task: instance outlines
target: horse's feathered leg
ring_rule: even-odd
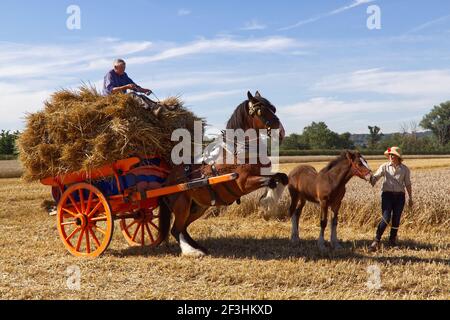
[[[180,195],[175,203],[173,210],[175,217],[174,224],[172,230],[172,234],[178,242],[183,255],[188,256],[194,256],[196,257],[203,256],[206,254],[202,250],[195,248],[195,243],[192,242],[192,238],[187,234],[187,223],[189,218],[192,201],[192,198],[187,194],[185,193]]]

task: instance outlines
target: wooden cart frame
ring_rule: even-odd
[[[120,220],[121,232],[130,246],[145,246],[156,247],[163,241],[160,230],[160,217],[158,211],[158,198],[161,197],[211,185],[229,182],[238,179],[237,173],[196,180],[172,186],[160,186],[156,188],[140,190],[135,187],[124,189],[120,179],[141,163],[142,159],[137,157],[127,159],[120,160],[110,165],[89,171],[80,171],[60,176],[43,179],[41,183],[52,187],[54,192],[58,193],[57,214],[57,222],[59,235],[68,251],[75,256],[92,258],[100,256],[108,247],[112,239],[114,228],[114,220]],[[92,183],[106,177],[114,178],[119,192],[115,195],[108,196]],[[151,171],[166,178],[170,171],[166,166],[151,165]]]

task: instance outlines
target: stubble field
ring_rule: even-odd
[[[73,257],[66,251],[58,235],[55,218],[49,216],[41,207],[42,201],[50,199],[48,188],[36,183],[28,184],[12,177],[11,170],[20,170],[9,162],[0,162],[0,186],[0,299],[450,299],[450,186],[450,159],[409,159],[406,163],[413,171],[412,175],[416,206],[405,211],[400,232],[400,248],[384,248],[376,254],[369,253],[367,249],[373,238],[375,226],[380,217],[379,186],[373,189],[365,182],[356,178],[351,180],[341,213],[338,231],[344,251],[320,253],[315,243],[320,229],[317,221],[318,209],[315,205],[308,205],[301,219],[301,243],[293,244],[289,242],[290,222],[285,218],[289,200],[286,193],[281,201],[277,212],[264,213],[257,209],[257,194],[246,197],[241,206],[234,205],[227,209],[209,211],[207,217],[193,224],[191,235],[210,250],[210,256],[200,259],[181,257],[173,239],[156,249],[129,248],[122,236],[118,227],[109,248],[102,257],[94,260],[84,260]],[[80,269],[80,287],[74,289],[69,285],[73,270]],[[368,161],[373,169],[382,163],[382,158]],[[289,172],[296,164],[281,164],[282,171]],[[309,163],[320,169],[324,161]]]

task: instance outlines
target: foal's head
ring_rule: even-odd
[[[358,151],[352,152],[354,151],[345,151],[345,156],[350,163],[352,172],[353,175],[357,176],[362,179],[369,181],[371,176],[372,172],[367,162],[363,156]]]

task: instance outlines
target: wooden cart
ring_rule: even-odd
[[[121,160],[109,165],[89,171],[80,171],[60,176],[43,179],[41,183],[52,187],[52,193],[57,205],[57,223],[59,234],[65,246],[71,254],[80,257],[99,257],[108,247],[113,236],[114,220],[120,220],[121,232],[130,246],[147,246],[156,247],[163,241],[160,230],[160,218],[158,210],[158,198],[164,196],[188,190],[231,181],[237,179],[237,174],[231,174],[197,180],[186,183],[170,186],[163,186],[170,171],[166,164],[158,157],[148,157],[144,158],[135,157]]]

